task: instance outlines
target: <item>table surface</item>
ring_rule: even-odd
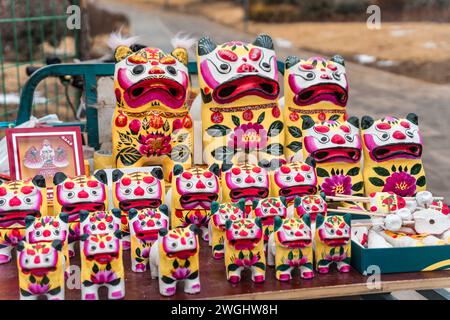
[[[176,295],[170,298],[162,297],[159,293],[157,280],[151,280],[149,271],[142,273],[133,273],[130,268],[130,251],[124,251],[124,258],[126,285],[126,299],[156,300],[161,299],[286,299],[311,299],[366,294],[388,292],[403,290],[418,290],[450,287],[450,271],[437,271],[410,273],[402,273],[381,275],[381,287],[374,289],[367,286],[367,278],[354,269],[345,274],[340,274],[334,269],[328,274],[324,275],[316,274],[315,278],[308,280],[299,279],[298,271],[294,274],[294,279],[287,283],[276,281],[274,268],[268,267],[265,284],[252,284],[249,271],[244,271],[241,283],[235,285],[230,283],[226,280],[225,269],[223,260],[214,260],[211,256],[211,251],[206,243],[202,242],[200,254],[200,265],[201,293],[194,295],[185,294],[182,285],[178,286]],[[0,299],[19,299],[16,261],[0,266]],[[70,289],[66,288],[66,299],[80,299],[80,289]],[[106,299],[106,288],[101,288],[100,297]],[[79,266],[78,255],[70,261]]]

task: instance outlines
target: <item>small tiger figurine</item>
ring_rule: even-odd
[[[268,253],[267,264],[271,266],[275,266],[276,278],[280,281],[290,281],[295,268],[299,268],[301,278],[306,279],[314,278],[313,265],[313,240],[311,228],[311,220],[309,214],[305,214],[300,218],[290,218],[282,219],[278,215],[274,220],[274,232],[271,234],[268,245]]]
[[[318,189],[317,182],[317,176],[315,170],[315,162],[312,158],[308,158],[305,162],[293,162],[284,164],[274,170],[270,171],[270,191],[271,196],[276,197],[284,196],[288,204],[289,205],[293,204],[294,200],[297,196],[300,196],[316,194]]]
[[[241,273],[243,269],[247,268],[251,269],[251,277],[253,282],[257,283],[261,283],[265,281],[266,261],[264,250],[263,228],[261,218],[259,217],[252,219],[226,220],[226,226],[225,249],[225,263],[227,278],[231,283],[238,283],[241,279]]]
[[[260,217],[262,222],[264,243],[265,251],[267,251],[267,243],[272,232],[274,227],[274,221],[275,217],[286,218],[287,216],[287,203],[285,197],[271,197],[263,199],[253,201],[253,211],[249,218]]]
[[[342,273],[350,272],[351,244],[351,214],[346,214],[342,216],[334,215],[325,217],[321,214],[317,214],[316,219],[315,244],[315,254],[316,268],[319,273],[328,273],[331,264],[336,263],[338,271]]]
[[[426,179],[424,170],[421,159],[423,147],[423,143],[418,124],[418,115],[411,113],[404,118],[400,118],[389,116],[383,118],[376,121],[369,116],[364,116],[361,121],[361,132],[363,144],[364,156],[364,182],[366,194],[370,194],[376,192],[393,192],[398,195],[404,197],[414,196],[417,192],[426,190]]]
[[[150,262],[151,275],[152,279],[159,278],[159,290],[161,295],[166,296],[173,296],[176,292],[176,286],[179,281],[184,281],[184,292],[190,294],[195,294],[200,292],[201,288],[199,270],[199,245],[198,234],[200,231],[196,225],[192,225],[185,227],[180,227],[169,230],[163,228],[159,230],[159,234],[157,242],[151,247]]]
[[[212,248],[212,255],[214,259],[222,259],[224,256],[225,225],[227,220],[235,220],[244,218],[245,206],[245,199],[241,199],[236,203],[229,202],[225,203],[219,203],[215,201],[211,203],[211,218],[209,224],[209,233],[210,235],[209,244]]]
[[[375,192],[370,194],[368,198],[369,199],[368,208],[370,211],[375,212],[388,214],[393,213],[401,209],[406,208],[407,204],[405,199],[391,191],[389,192]]]
[[[135,272],[145,272],[149,264],[150,248],[158,238],[158,231],[163,228],[167,229],[169,226],[169,216],[168,207],[164,204],[159,206],[159,208],[150,208],[139,210],[133,208],[128,211],[128,220],[131,239],[131,269]]]
[[[252,208],[253,200],[257,200],[267,198],[269,194],[269,176],[267,170],[257,165],[251,163],[233,164],[224,163],[222,166],[222,174],[221,178],[222,190],[222,202],[230,202],[237,203],[241,198],[245,199],[246,209],[245,215],[248,216]]]
[[[355,117],[350,117],[347,121],[329,120],[321,122],[316,122],[310,117],[305,116],[303,123],[303,149],[304,157],[311,157],[315,160],[319,189],[324,192],[327,196],[334,196],[338,194],[353,195],[362,196],[364,191],[363,177],[361,167],[362,151],[361,140],[359,132],[359,119]]]
[[[310,220],[314,222],[316,219],[317,214],[321,214],[325,217],[327,214],[328,207],[326,201],[325,202],[326,197],[323,192],[319,195],[308,195],[301,197],[296,197],[294,201],[294,216],[301,217],[306,214],[309,214]]]
[[[66,277],[68,274],[68,269],[70,265],[68,245],[68,235],[69,231],[68,222],[69,217],[66,213],[61,213],[55,217],[53,216],[45,216],[37,217],[29,215],[25,218],[26,228],[26,242],[31,244],[51,242],[55,240],[60,240],[65,261],[66,271]]]
[[[24,241],[19,242],[17,249],[17,260],[20,296],[20,300],[36,300],[40,297],[45,295],[48,300],[64,300],[65,296],[65,285],[64,280],[65,260],[62,252],[63,246],[61,240],[54,240],[50,242],[29,243]]]
[[[79,213],[80,219],[80,241],[81,279],[81,292],[83,300],[99,300],[98,292],[100,287],[106,287],[108,290],[108,299],[122,299],[125,295],[125,284],[121,235],[121,209],[115,208],[110,211],[104,211],[88,212],[83,210]]]
[[[114,207],[122,209],[122,227],[121,225],[122,235],[123,249],[128,250],[130,246],[130,231],[128,225],[128,213],[130,209],[142,210],[148,208],[158,208],[164,202],[165,184],[162,169],[158,167],[149,172],[142,172],[138,171],[129,173],[125,173],[119,169],[115,169],[112,173],[113,186],[112,187],[113,193]]]
[[[0,182],[0,264],[4,264],[10,261],[12,257],[11,252],[14,247],[21,241],[25,239],[25,220],[26,216],[31,215],[37,217],[47,215],[47,192],[44,176],[38,175],[29,180],[20,180],[4,182]]]
[[[175,165],[173,173],[171,193],[171,227],[175,228],[180,226],[184,227],[190,224],[194,224],[198,226],[201,231],[202,237],[207,242],[209,238],[208,229],[208,225],[211,213],[211,205],[212,201],[217,201],[220,193],[220,189],[219,180],[220,170],[217,164],[213,164],[207,169],[197,167],[193,167],[189,169],[185,169],[180,165]]]
[[[321,122],[329,120],[344,120],[346,117],[346,107],[348,99],[348,84],[345,66],[345,62],[342,56],[336,55],[329,59],[322,57],[312,57],[308,59],[301,59],[295,56],[289,56],[285,62],[284,87],[285,109],[284,117],[286,128],[286,158],[289,162],[302,160],[302,154],[304,131],[304,122],[305,118],[310,118],[316,122]]]
[[[80,236],[80,225],[79,214],[81,210],[85,210],[89,212],[101,211],[106,210],[108,201],[107,188],[107,176],[105,170],[99,170],[92,176],[87,176],[83,175],[71,178],[67,177],[64,173],[60,172],[56,173],[53,178],[54,188],[54,212],[63,212],[69,215],[69,254],[72,258],[75,254],[74,246],[76,241],[78,241]]]

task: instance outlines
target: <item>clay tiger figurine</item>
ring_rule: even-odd
[[[76,241],[78,241],[80,236],[80,226],[79,213],[83,210],[90,212],[101,211],[105,210],[108,202],[107,185],[107,178],[105,170],[99,170],[92,176],[88,176],[82,175],[70,178],[61,172],[56,173],[53,179],[54,185],[54,212],[63,212],[69,215],[69,254],[71,257],[75,255],[74,246]]]
[[[313,194],[316,194],[318,189],[317,184],[317,178],[315,170],[315,162],[312,158],[308,158],[305,162],[297,162],[287,163],[274,170],[270,171],[270,192],[271,196],[276,197],[282,196],[286,198],[286,202],[290,205],[292,204],[297,196],[301,196]]]
[[[168,207],[164,204],[157,208],[151,208],[139,210],[132,209],[128,212],[128,216],[131,244],[131,269],[135,272],[145,272],[149,265],[149,259],[151,246],[155,243],[158,238],[158,231],[163,228],[168,229],[169,225],[169,216]]]
[[[313,238],[311,228],[311,222],[309,214],[305,214],[300,218],[289,218],[283,219],[277,216],[274,220],[274,231],[270,236],[268,246],[268,253],[267,264],[271,266],[275,266],[276,278],[280,281],[290,281],[295,268],[299,268],[301,278],[306,279],[314,278],[313,263]]]
[[[225,249],[225,263],[227,278],[231,283],[238,283],[241,279],[241,273],[243,269],[247,268],[251,269],[251,278],[253,282],[260,283],[265,281],[266,261],[264,249],[263,228],[260,217],[253,219],[226,220],[226,226]]]
[[[222,202],[231,202],[236,203],[241,199],[245,199],[246,209],[245,215],[247,216],[251,211],[254,200],[257,200],[267,198],[269,194],[269,176],[267,170],[257,165],[249,163],[244,163],[240,164],[235,164],[231,165],[227,164],[222,165],[221,183],[222,187]]]
[[[166,198],[167,202],[171,201],[171,227],[175,228],[180,226],[184,227],[190,224],[194,224],[198,226],[201,231],[202,238],[207,241],[209,240],[208,229],[208,225],[211,213],[211,205],[212,201],[217,201],[220,193],[220,188],[218,176],[220,175],[218,164],[213,164],[208,168],[194,167],[185,170],[182,166],[178,165],[174,167],[171,190]]]
[[[122,212],[122,241],[124,250],[128,250],[130,246],[130,231],[128,225],[128,211],[133,208],[139,210],[147,208],[158,208],[164,201],[165,185],[163,177],[163,170],[158,167],[149,172],[138,171],[129,173],[124,173],[119,169],[115,169],[112,173],[113,186],[112,187],[113,192],[114,207],[119,208]]]
[[[351,214],[346,214],[342,216],[334,215],[325,217],[318,213],[316,220],[315,243],[315,254],[316,268],[319,273],[328,273],[331,264],[336,263],[338,271],[344,273],[350,271],[351,245]]]
[[[191,226],[175,228],[171,230],[164,229],[160,229],[157,242],[151,247],[150,260],[151,275],[152,279],[159,278],[159,290],[161,295],[166,296],[171,296],[175,294],[178,281],[184,281],[184,293],[193,294],[199,293],[201,289],[199,269],[199,245],[198,234],[200,231],[196,225],[189,225]]]
[[[298,161],[302,159],[303,122],[307,116],[317,122],[322,122],[328,120],[336,120],[343,121],[346,117],[346,107],[348,99],[348,83],[347,79],[344,59],[339,55],[335,55],[330,60],[322,57],[312,57],[306,60],[293,56],[289,56],[285,63],[284,85],[285,111],[284,121],[287,129],[286,136],[286,149],[285,153],[288,161]]]
[[[158,48],[121,45],[117,46],[114,55],[116,63],[114,77],[115,94],[117,102],[113,118],[112,136],[113,146],[113,156],[117,168],[128,167],[139,167],[153,165],[159,165],[163,167],[167,179],[175,163],[187,167],[191,166],[193,147],[193,124],[189,111],[187,100],[189,90],[188,55],[187,49],[194,44],[193,39],[171,39],[175,48],[169,55]],[[179,45],[186,45],[185,49]]]
[[[325,217],[327,214],[328,207],[326,201],[326,197],[323,192],[319,195],[308,195],[301,197],[297,197],[294,201],[294,216],[301,217],[308,213],[310,220],[314,222],[316,219],[317,214],[321,214]]]
[[[272,165],[274,161],[284,160],[284,125],[278,101],[280,91],[277,62],[272,39],[267,35],[258,35],[253,43],[246,43],[238,41],[232,41],[217,45],[210,37],[204,37],[199,40],[197,48],[199,78],[201,98],[201,111],[197,113],[202,115],[204,161],[209,164],[214,163],[250,161],[251,156],[255,156],[257,162],[266,165]]]
[[[329,120],[321,122],[315,122],[310,116],[304,117],[303,128],[304,157],[312,157],[316,164],[316,170],[318,178],[319,189],[324,192],[327,196],[333,196],[337,194],[356,195],[363,195],[363,179],[361,167],[361,159],[362,149],[359,131],[359,120],[355,117],[351,117],[347,121],[335,120]]]
[[[17,246],[18,242],[25,239],[25,219],[28,214],[39,218],[42,215],[47,215],[47,192],[45,182],[45,177],[38,175],[29,180],[20,180],[4,182],[0,182],[0,265],[9,262],[12,258],[11,253],[12,249]]]
[[[69,217],[66,213],[61,213],[55,217],[56,216],[45,216],[37,217],[29,215],[25,218],[26,228],[26,242],[32,244],[53,242],[53,241],[57,240],[61,241],[62,251],[65,260],[66,274],[68,277],[68,268],[70,265],[69,259],[68,240],[69,228],[68,223]]]
[[[225,225],[227,220],[232,220],[232,221],[244,218],[245,212],[245,199],[241,199],[236,203],[229,202],[225,203],[219,203],[215,201],[211,203],[211,217],[209,223],[209,233],[210,235],[209,244],[212,248],[212,255],[214,259],[222,259],[224,256]]]
[[[416,192],[426,190],[426,181],[425,174],[421,159],[423,145],[418,123],[418,118],[416,114],[410,113],[404,118],[400,118],[388,116],[376,121],[367,115],[363,117],[361,123],[361,134],[363,139],[364,161],[364,182],[366,194],[382,191],[385,192],[393,192],[400,196],[414,196]]]
[[[99,300],[98,292],[100,287],[106,287],[108,290],[108,299],[122,299],[125,295],[125,284],[121,236],[121,213],[120,209],[115,208],[110,211],[100,211],[94,212],[80,211],[80,229],[81,233],[80,237],[81,283],[81,296],[83,300]]]
[[[65,285],[64,280],[65,260],[62,251],[63,246],[61,240],[55,240],[51,242],[30,243],[22,241],[17,245],[17,260],[20,296],[20,300],[36,300],[42,296],[46,296],[47,300],[64,300],[65,296]]]

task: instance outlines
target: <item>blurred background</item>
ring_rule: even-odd
[[[219,42],[230,40],[250,41],[259,33],[268,33],[274,40],[279,61],[288,55],[308,56],[341,54],[346,60],[350,86],[349,114],[359,116],[368,114],[378,118],[387,115],[404,116],[410,112],[418,113],[424,141],[424,162],[430,190],[445,196],[450,196],[450,144],[449,140],[450,104],[450,0],[242,0],[236,1],[182,0],[0,0],[0,122],[3,129],[16,119],[21,89],[34,67],[63,62],[93,61],[98,62],[108,61],[110,53],[107,42],[110,33],[120,29],[124,35],[140,35],[140,43],[170,50],[170,38],[181,30],[195,37],[209,35]],[[38,117],[55,112],[61,120],[70,121],[83,116],[78,107],[83,103],[83,83],[50,78],[41,83],[35,92],[33,114]],[[66,25],[68,15],[66,11],[69,4],[81,7],[81,29],[69,30]],[[368,6],[379,5],[381,16],[381,29],[369,29],[366,22],[372,13],[367,13]],[[195,53],[191,52],[190,60],[195,60]]]

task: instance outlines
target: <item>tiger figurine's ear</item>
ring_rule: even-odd
[[[133,53],[132,49],[129,47],[125,45],[121,45],[117,47],[114,52],[114,58],[116,63],[119,62],[124,59],[128,56]]]
[[[185,65],[189,64],[188,63],[188,53],[186,49],[184,48],[176,48],[172,51],[171,55],[175,57],[178,60]]]

